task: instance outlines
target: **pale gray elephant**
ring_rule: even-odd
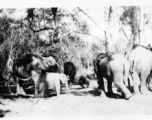
[[[104,54],[104,53],[99,54],[94,62],[95,68],[95,73],[97,74],[98,82],[98,88],[101,89],[101,95],[105,93],[105,87],[103,78],[106,78],[107,81],[108,91],[107,95],[112,95],[113,93],[112,86],[112,82],[121,89],[125,96],[125,99],[128,99],[132,97],[132,95],[130,91],[129,91],[125,85],[125,84],[127,85],[128,84],[128,80],[129,72],[130,65],[126,58],[124,57],[120,54],[110,53],[109,52]]]
[[[150,74],[151,76],[152,70],[152,52],[148,49],[143,46],[137,45],[139,46],[134,47],[134,48],[128,55],[128,61],[130,62],[131,68],[130,66],[130,71],[133,81],[134,85],[133,86],[134,90],[134,94],[146,94],[150,93],[148,89],[148,82],[150,78],[151,80]]]
[[[60,82],[63,84],[65,84],[66,88],[66,93],[68,93],[68,80],[69,80],[65,74],[55,73],[48,73],[45,75],[41,76],[39,80],[37,85],[39,97],[43,97],[42,98],[46,97],[46,91],[50,89],[54,89],[55,87],[57,95],[58,96],[59,96],[61,91],[61,87]]]

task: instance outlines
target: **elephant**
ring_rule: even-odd
[[[89,83],[90,83],[88,79],[86,78],[88,77],[86,77],[82,75],[81,75],[79,79],[79,84],[83,89],[85,84],[87,88],[88,86],[89,88]]]
[[[132,77],[133,81],[133,90],[135,95],[138,94],[147,94],[151,92],[148,89],[148,82],[150,78],[151,80],[152,66],[152,53],[149,49],[145,47],[140,45],[136,45],[131,51],[132,52],[128,53],[127,58],[130,63],[130,73]]]
[[[68,61],[69,62],[65,62],[64,65],[64,74],[68,75],[70,78],[69,85],[71,81],[72,84],[74,82],[74,78],[76,74],[76,68],[74,64],[72,62]]]
[[[34,83],[35,87],[37,84],[37,82],[41,76],[42,75],[47,73],[45,72],[49,72],[53,69],[50,68],[57,68],[58,70],[58,64],[53,57],[49,57],[52,59],[48,61],[46,61],[48,60],[38,55],[32,54],[27,54],[22,57],[22,58],[14,60],[11,61],[8,68],[11,68],[5,70],[3,75],[6,80],[12,80],[13,78],[16,88],[16,94],[21,94],[22,91],[24,95],[25,93],[22,86],[23,82],[23,81],[27,81],[31,79],[35,82]],[[35,88],[35,96],[39,95],[38,94],[38,91],[36,87]]]
[[[51,72],[60,73],[60,68],[59,70],[60,66],[56,61],[54,57],[50,56],[48,57],[42,57],[45,68],[42,69],[47,72]]]
[[[105,95],[113,95],[112,84],[112,82],[121,89],[124,95],[127,100],[131,98],[132,96],[132,95],[128,88],[126,87],[128,83],[128,79],[129,73],[130,65],[126,58],[120,54],[108,52],[106,53],[102,53],[97,56],[96,60],[94,60],[94,70],[97,75],[98,81],[98,89],[102,90],[101,91],[101,96]],[[105,87],[104,78],[103,80],[104,77],[107,81],[107,87],[108,91],[106,94]]]
[[[57,73],[47,73],[47,74],[40,77],[37,85],[39,97],[42,98],[47,97],[46,94],[46,92],[47,90],[55,88],[56,90],[57,96],[59,96],[62,88],[61,87],[60,81],[63,85],[64,83],[66,87],[66,93],[68,93],[68,79],[66,75],[65,74]]]

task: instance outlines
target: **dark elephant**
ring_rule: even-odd
[[[103,54],[99,54],[94,62],[95,70],[96,75],[97,73],[98,83],[98,89],[101,89],[101,95],[104,95],[105,93],[105,84],[103,79],[104,77],[107,81],[107,87],[108,91],[107,95],[112,95],[113,93],[112,86],[112,82],[121,89],[124,94],[126,100],[133,96],[132,95],[130,91],[129,91],[125,85],[126,85],[128,81],[129,71],[130,65],[126,58],[121,55],[122,54],[108,53],[109,52]]]
[[[69,82],[73,83],[74,82],[74,78],[76,74],[76,67],[75,66],[72,62],[68,61],[70,62],[65,62],[64,65],[64,74],[68,75],[70,77],[70,81]]]
[[[128,62],[129,60],[131,67],[130,66],[130,71],[133,81],[134,86],[133,84],[134,95],[135,94],[147,94],[149,93],[148,86],[148,82],[150,78],[151,80],[152,66],[152,52],[150,50],[143,46],[137,45],[139,46],[135,46],[129,54],[128,52]]]
[[[89,81],[87,77],[82,75],[81,75],[79,79],[79,84],[82,88],[86,88],[83,86],[86,85],[86,87],[89,87]]]
[[[14,60],[10,65],[11,65],[10,69],[6,70],[4,73],[4,75],[5,79],[9,80],[13,78],[13,79],[15,83],[16,89],[16,93],[19,94],[22,92],[20,91],[24,92],[23,88],[22,87],[23,81],[26,81],[32,79],[34,81],[35,87],[37,84],[37,82],[41,76],[42,75],[47,73],[45,72],[52,72],[52,69],[50,68],[53,68],[53,72],[56,66],[58,66],[57,62],[51,56],[51,61],[50,58],[47,62],[47,59],[37,55],[33,54],[26,54],[23,58]],[[39,94],[38,93],[38,91],[36,87],[35,88],[35,95]]]

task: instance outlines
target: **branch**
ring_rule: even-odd
[[[12,53],[13,45],[14,44],[12,40],[11,44],[10,53]]]
[[[125,32],[122,26],[121,28],[125,36],[128,40],[129,41],[130,41]]]
[[[50,30],[54,30],[54,28],[52,27],[45,27],[38,30],[35,30],[33,29],[31,21],[27,18],[27,19],[29,22],[29,26],[30,28],[34,33],[42,31],[52,29]]]
[[[43,14],[44,24],[44,28],[45,26],[45,22],[44,11],[44,7],[43,9]]]
[[[34,33],[42,31],[51,29],[52,30],[55,28],[51,27],[45,27],[38,30],[34,30],[32,27],[32,25],[29,26],[30,28]]]
[[[30,24],[30,28],[34,33],[42,31],[52,29],[50,30],[54,30],[54,28],[52,27],[46,27],[44,26],[44,28],[40,28],[40,27],[39,25],[39,30],[35,30],[33,29],[31,21],[28,19],[28,20]],[[52,8],[53,20],[54,18],[55,25],[56,27],[56,20],[57,8]],[[43,14],[44,24],[45,25],[44,12],[44,8],[43,10]],[[38,18],[39,20],[39,17]],[[32,21],[33,21],[33,20],[32,19]],[[40,25],[40,22],[39,23]]]
[[[92,22],[103,32],[103,31],[99,26],[87,13],[81,9],[82,8],[77,7],[79,10],[80,11],[86,15],[89,19],[91,19]]]
[[[102,40],[100,38],[91,34],[87,33],[81,33],[81,32],[70,29],[66,23],[65,23],[63,19],[62,20],[64,25],[71,31],[75,33],[86,35],[89,35],[94,37],[100,40]]]
[[[88,33],[82,33],[78,31],[72,31],[72,32],[85,35],[89,35],[94,37],[100,40],[102,40],[96,36],[93,35]]]

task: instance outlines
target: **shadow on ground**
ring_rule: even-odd
[[[0,109],[0,118],[5,117],[5,114],[11,112],[10,110],[4,110]],[[6,105],[2,102],[0,102],[0,105]]]
[[[2,99],[9,99],[15,101],[15,99],[22,98],[33,98],[34,96],[34,86],[30,86],[26,87],[28,86],[23,86],[23,88],[26,94],[25,95],[21,94],[17,95],[15,94],[16,90],[15,86],[14,85],[10,87],[12,93],[11,94],[8,90],[8,88],[4,87],[0,89],[2,89],[4,90],[0,92],[0,95]]]
[[[0,109],[0,118],[5,117],[5,114],[11,112],[10,110],[4,110]]]
[[[71,90],[73,91],[70,91],[70,94],[72,94],[76,96],[85,96],[90,95],[96,97],[100,96],[101,94],[101,92],[96,88],[91,89],[93,90],[85,90],[85,87],[83,92],[83,88],[72,88]],[[108,98],[121,99],[124,97],[122,96],[121,95],[116,93],[110,94],[106,93],[106,95]]]
[[[100,96],[100,93],[98,89],[96,88],[91,89],[93,90],[84,90],[87,88],[72,88],[70,92],[70,94],[72,94],[76,96],[84,96],[91,95],[95,97],[98,96]]]
[[[30,82],[26,82],[23,84],[23,88],[26,94],[27,95],[21,95],[9,94],[7,90],[7,88],[0,88],[0,93],[2,98],[5,99],[15,100],[19,98],[34,98],[34,93],[35,89],[34,86],[34,82],[32,81],[28,81]],[[76,87],[74,88],[70,88],[69,90],[69,94],[72,94],[76,96],[85,96],[90,95],[96,97],[100,96],[101,94],[101,92],[96,88],[98,87],[90,88],[92,89],[88,88],[81,88],[83,87],[73,85],[73,87]],[[47,90],[47,97],[52,97],[56,96],[56,90],[54,89],[52,90]],[[107,94],[107,97],[112,98],[117,98],[115,99],[122,98],[119,94]],[[15,86],[11,86],[10,88],[13,93],[15,93],[16,89],[15,90]],[[65,94],[64,90],[63,92],[62,90],[61,94]],[[63,85],[61,86],[64,87],[65,90],[65,86]]]

